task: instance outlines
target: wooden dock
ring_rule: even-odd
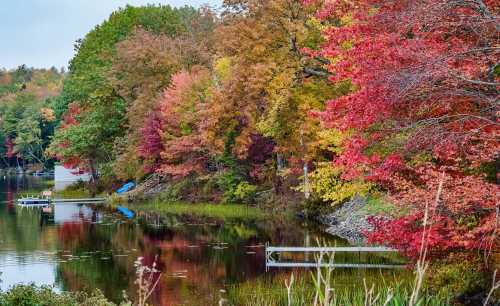
[[[296,253],[300,252],[305,254],[314,253],[318,254],[319,256],[324,255],[349,252],[354,253],[383,253],[398,252],[394,249],[385,247],[294,247],[272,246],[266,245],[265,251],[266,265],[266,271],[268,271],[270,267],[289,268],[299,267],[310,268],[324,267],[341,268],[366,268],[389,269],[403,268],[407,265],[381,264],[355,263],[315,262],[281,262],[273,256],[280,253]]]
[[[32,197],[27,197],[23,198],[17,199],[18,205],[26,207],[38,207],[45,206],[51,204],[77,203],[78,204],[96,204],[105,202],[106,198],[73,198],[59,199]]]
[[[94,202],[101,202],[105,201],[105,198],[63,198],[59,199],[53,199],[50,201],[55,202]]]
[[[73,199],[51,199],[51,202],[54,203],[80,203],[84,204],[91,203],[101,203],[105,201],[107,199],[103,198],[75,198]]]

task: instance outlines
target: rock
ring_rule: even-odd
[[[366,243],[365,237],[363,232],[371,229],[371,225],[367,221],[367,217],[359,216],[361,217],[353,218],[347,221],[342,221],[336,224],[330,225],[326,230],[327,233],[334,235],[347,240],[350,244],[357,245],[362,245]]]
[[[129,201],[135,201],[149,199],[162,192],[167,188],[167,184],[164,181],[164,177],[156,173],[155,173],[145,180],[139,184],[138,184],[136,188],[131,191],[126,193],[127,197],[128,197]]]
[[[359,212],[367,203],[367,199],[360,196],[356,196],[349,201],[343,204],[340,208],[329,214],[319,216],[318,220],[322,223],[328,226],[325,232],[339,237],[345,239],[350,243],[356,245],[361,245],[366,243],[365,236],[362,232],[372,230],[372,226],[368,221],[369,216]]]

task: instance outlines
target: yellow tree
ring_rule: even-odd
[[[301,1],[293,0],[233,0],[223,2],[226,9],[223,14],[222,25],[217,29],[218,53],[225,65],[225,73],[213,95],[216,102],[213,111],[219,113],[209,117],[216,121],[210,124],[211,134],[219,150],[222,150],[225,138],[231,131],[237,131],[233,153],[240,158],[248,158],[249,148],[252,144],[252,134],[258,134],[271,139],[276,145],[274,166],[280,171],[287,162],[293,171],[309,167],[310,161],[322,156],[322,151],[317,148],[317,133],[320,129],[319,122],[310,116],[312,110],[322,110],[325,101],[346,93],[351,89],[347,82],[333,87],[327,79],[330,75],[325,66],[330,62],[325,58],[311,57],[304,50],[317,47],[323,40],[321,32],[322,24],[313,17],[314,7],[303,7]]]

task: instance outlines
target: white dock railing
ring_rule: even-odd
[[[308,253],[319,253],[321,258],[321,254],[332,254],[345,252],[360,253],[376,253],[397,252],[397,250],[386,247],[295,247],[273,246],[266,245],[265,251],[266,265],[266,272],[271,267],[303,267],[307,268],[312,267],[322,267],[345,268],[371,268],[388,269],[403,268],[407,265],[385,264],[370,264],[360,263],[310,262],[281,262],[272,256],[278,253],[295,253],[299,252],[307,254]]]

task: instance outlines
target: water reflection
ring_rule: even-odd
[[[264,243],[295,246],[311,245],[318,238],[324,238],[318,231],[286,220],[224,222],[219,220],[209,220],[186,216],[182,217],[176,216],[161,217],[153,214],[140,214],[130,221],[118,213],[95,205],[57,204],[51,211],[38,208],[21,208],[14,205],[15,194],[24,190],[46,189],[46,184],[41,178],[22,178],[0,181],[0,191],[4,201],[0,206],[0,254],[1,288],[5,289],[17,283],[53,284],[60,290],[89,290],[100,289],[111,300],[120,301],[124,290],[133,298],[135,277],[134,262],[139,256],[144,257],[144,263],[149,265],[156,259],[162,272],[159,284],[152,297],[155,305],[213,305],[217,302],[220,289],[232,284],[290,272],[282,270],[272,270],[266,274],[265,265]],[[341,273],[361,280],[365,273],[393,273],[387,272],[346,271]],[[339,245],[346,242],[338,241]]]
[[[4,289],[21,282],[34,282],[38,284],[53,284],[55,280],[55,272],[57,265],[53,256],[46,254],[51,250],[55,249],[55,239],[51,239],[56,231],[50,229],[46,231],[41,231],[40,214],[38,211],[27,211],[20,213],[15,206],[15,193],[20,190],[26,190],[39,189],[43,188],[43,182],[39,182],[21,177],[8,177],[0,181],[0,200],[3,204],[0,204],[0,262],[1,280],[0,287]]]

